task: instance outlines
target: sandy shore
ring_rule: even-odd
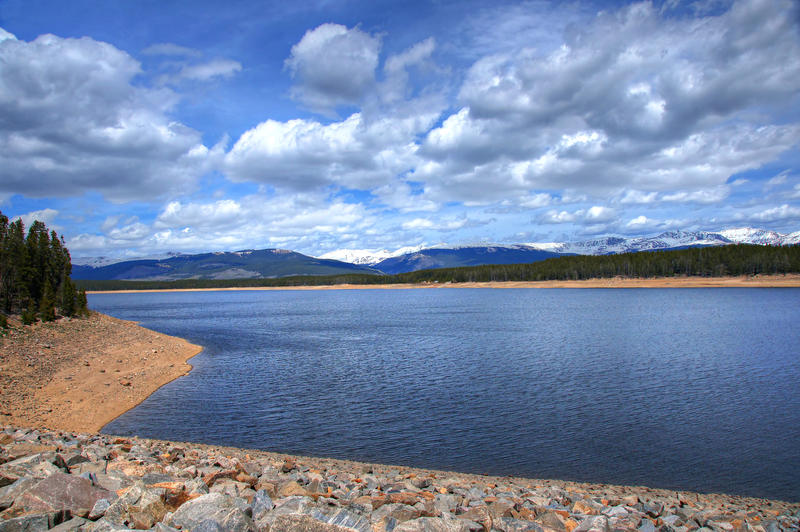
[[[107,423],[140,403],[161,386],[189,372],[192,368],[186,361],[200,352],[201,348],[184,340],[148,330],[133,323],[97,313],[86,319],[62,319],[53,323],[38,323],[30,327],[13,327],[4,338],[0,338],[0,423],[74,431],[97,432]]]
[[[366,289],[431,289],[454,288],[578,288],[702,288],[725,287],[800,287],[800,274],[788,274],[786,275],[775,275],[707,277],[611,278],[565,281],[527,281],[452,283],[383,284],[374,285],[340,284],[334,285],[306,286],[207,288],[139,290],[93,291],[86,292],[90,294],[151,292],[162,292],[173,291],[177,292],[259,290],[343,290]]]

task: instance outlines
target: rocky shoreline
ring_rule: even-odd
[[[142,529],[165,532],[176,530],[219,531],[403,532],[496,531],[579,532],[626,530],[657,531],[719,530],[769,532],[800,529],[800,504],[718,494],[703,494],[644,488],[474,475],[326,459],[300,457],[250,450],[105,435],[6,427],[0,430],[0,531],[35,530],[73,530],[104,531]]]

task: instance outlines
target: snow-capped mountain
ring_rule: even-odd
[[[337,250],[323,254],[318,258],[335,260],[360,265],[373,265],[389,258],[416,252],[423,248],[423,246],[405,246],[392,252],[388,250],[346,249]]]
[[[790,234],[784,236],[783,245],[793,245],[800,244],[800,231],[797,231]]]
[[[718,232],[696,231],[670,231],[654,236],[627,238],[619,237],[607,237],[579,242],[543,243],[532,243],[526,244],[537,249],[564,254],[575,254],[594,255],[672,249],[688,247],[726,245],[734,243],[742,243],[764,245],[788,245],[800,242],[800,231],[789,235],[783,235],[773,231],[750,228],[736,228]]]
[[[764,245],[783,245],[787,235],[783,235],[773,231],[746,227],[742,228],[723,230],[718,233],[734,243],[744,243]]]

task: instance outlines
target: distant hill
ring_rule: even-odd
[[[373,265],[377,269],[387,274],[396,274],[428,269],[473,266],[492,264],[511,264],[530,263],[560,256],[560,254],[541,250],[526,246],[473,246],[453,248],[435,248],[425,249],[395,257],[388,258]]]
[[[263,249],[175,256],[160,260],[150,259],[125,261],[101,266],[73,265],[71,278],[78,280],[157,280],[270,278],[303,275],[336,275],[357,273],[378,274],[375,269],[365,266],[351,264],[334,260],[314,258],[293,251],[278,249]]]

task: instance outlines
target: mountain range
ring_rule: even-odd
[[[767,230],[750,228],[737,228],[718,232],[696,231],[668,231],[655,236],[630,238],[610,237],[574,242],[558,242],[503,245],[443,246],[423,249],[414,247],[402,248],[393,253],[386,250],[340,250],[315,258],[289,250],[271,249],[208,253],[193,255],[174,254],[165,259],[143,259],[118,262],[109,264],[103,258],[87,259],[86,263],[73,266],[72,279],[146,280],[268,278],[295,275],[326,275],[359,273],[376,274],[396,274],[426,269],[493,264],[530,263],[564,255],[597,255],[748,243],[762,245],[795,245],[800,243],[800,231],[786,235]]]
[[[295,275],[330,275],[360,273],[379,274],[377,270],[369,267],[332,260],[310,257],[290,250],[274,249],[246,250],[234,252],[220,252],[191,255],[175,255],[165,259],[151,259],[131,260],[98,266],[86,265],[73,265],[71,278],[86,280],[172,280],[196,278],[201,279],[232,279],[281,277]]]

